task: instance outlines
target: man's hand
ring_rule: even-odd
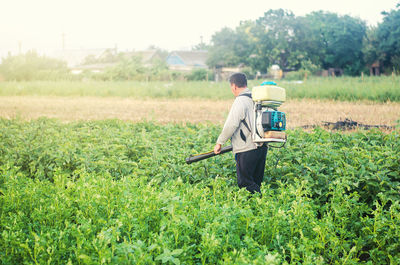
[[[214,148],[214,152],[215,154],[219,154],[221,151],[221,144],[219,144],[217,143]]]

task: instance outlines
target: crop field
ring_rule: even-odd
[[[280,108],[288,117],[288,142],[284,149],[269,149],[261,195],[252,195],[237,187],[235,163],[231,153],[189,165],[184,162],[187,156],[212,149],[233,100],[228,83],[198,82],[13,82],[0,82],[0,264],[400,264],[400,129],[341,132],[329,132],[320,128],[303,130],[296,127],[349,118],[362,123],[398,126],[400,118],[400,77],[342,78],[314,78],[301,82],[282,82],[278,84],[287,89],[288,101]],[[260,82],[252,81],[249,88]]]
[[[0,119],[0,263],[9,264],[249,264],[400,264],[400,137],[398,129],[388,133],[376,130],[355,132],[346,134],[327,132],[319,128],[309,133],[299,130],[289,130],[286,149],[270,149],[268,154],[262,196],[250,194],[236,186],[234,161],[230,153],[190,165],[184,163],[185,156],[212,148],[221,126],[209,124],[160,124],[149,122],[134,123],[117,120],[64,122],[44,118],[31,121]]]
[[[0,82],[0,96],[83,96],[137,98],[141,99],[146,98],[162,98],[166,99],[189,98],[211,99],[214,100],[231,99],[232,95],[226,82],[221,82],[217,83],[213,82],[164,82],[112,81],[108,82],[90,81],[53,81],[9,82]],[[305,98],[322,99],[330,99],[346,101],[360,101],[364,100],[380,102],[400,102],[400,76],[388,77],[382,76],[380,77],[350,77],[328,78],[312,78],[302,81],[297,82],[293,81],[277,81],[278,85],[287,89],[287,95],[289,99],[301,99]],[[249,81],[249,88],[260,84],[261,80]]]

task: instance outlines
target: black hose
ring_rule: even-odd
[[[192,156],[186,158],[186,163],[189,164],[203,160],[217,155],[217,154],[214,153],[214,151],[210,151],[210,152],[205,153]],[[218,155],[226,153],[232,151],[232,146],[227,146],[222,148],[221,147],[221,151]]]

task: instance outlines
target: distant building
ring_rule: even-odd
[[[370,67],[370,76],[379,76],[381,73],[381,65],[379,61],[375,61]]]
[[[108,49],[69,49],[67,50],[61,50],[54,52],[53,57],[64,61],[67,62],[67,66],[70,68],[73,68],[81,65],[84,64],[85,60],[88,56],[92,56],[96,58],[100,58]]]
[[[266,76],[267,78],[271,78],[277,80],[281,79],[283,76],[283,72],[279,65],[275,64],[269,68],[267,73]],[[261,75],[260,76],[261,78]]]
[[[238,72],[242,72],[244,65],[242,64],[236,67],[223,67],[219,66],[214,68],[214,72],[215,80],[213,81],[219,82],[223,81],[227,81],[231,75]]]
[[[208,67],[206,63],[208,52],[206,51],[174,51],[169,54],[166,59],[167,64],[169,68],[169,69],[173,70],[182,71],[190,71],[194,69],[207,69]]]
[[[342,76],[344,73],[343,69],[339,68],[329,68],[328,70],[324,70],[321,72],[321,76],[326,77],[330,76],[335,77]]]
[[[155,60],[161,60],[163,59],[162,56],[158,50],[152,49],[151,50],[137,51],[123,53],[126,58],[134,57],[132,56],[138,56],[141,58],[142,64],[146,67],[150,67],[154,61]]]
[[[73,67],[70,68],[72,74],[80,74],[84,71],[88,71],[94,73],[100,73],[104,72],[106,68],[109,68],[114,66],[118,63],[99,63],[95,64],[88,64],[80,65]]]

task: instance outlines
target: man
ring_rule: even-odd
[[[268,149],[266,145],[259,146],[252,141],[251,125],[254,119],[253,114],[253,101],[251,97],[251,92],[247,87],[247,79],[244,73],[236,73],[231,76],[229,80],[232,93],[236,97],[223,128],[221,133],[218,138],[213,152],[217,154],[221,152],[221,146],[230,138],[235,156],[238,185],[241,188],[245,188],[252,193],[257,192],[261,193],[260,188],[263,178],[264,173],[266,156]]]

